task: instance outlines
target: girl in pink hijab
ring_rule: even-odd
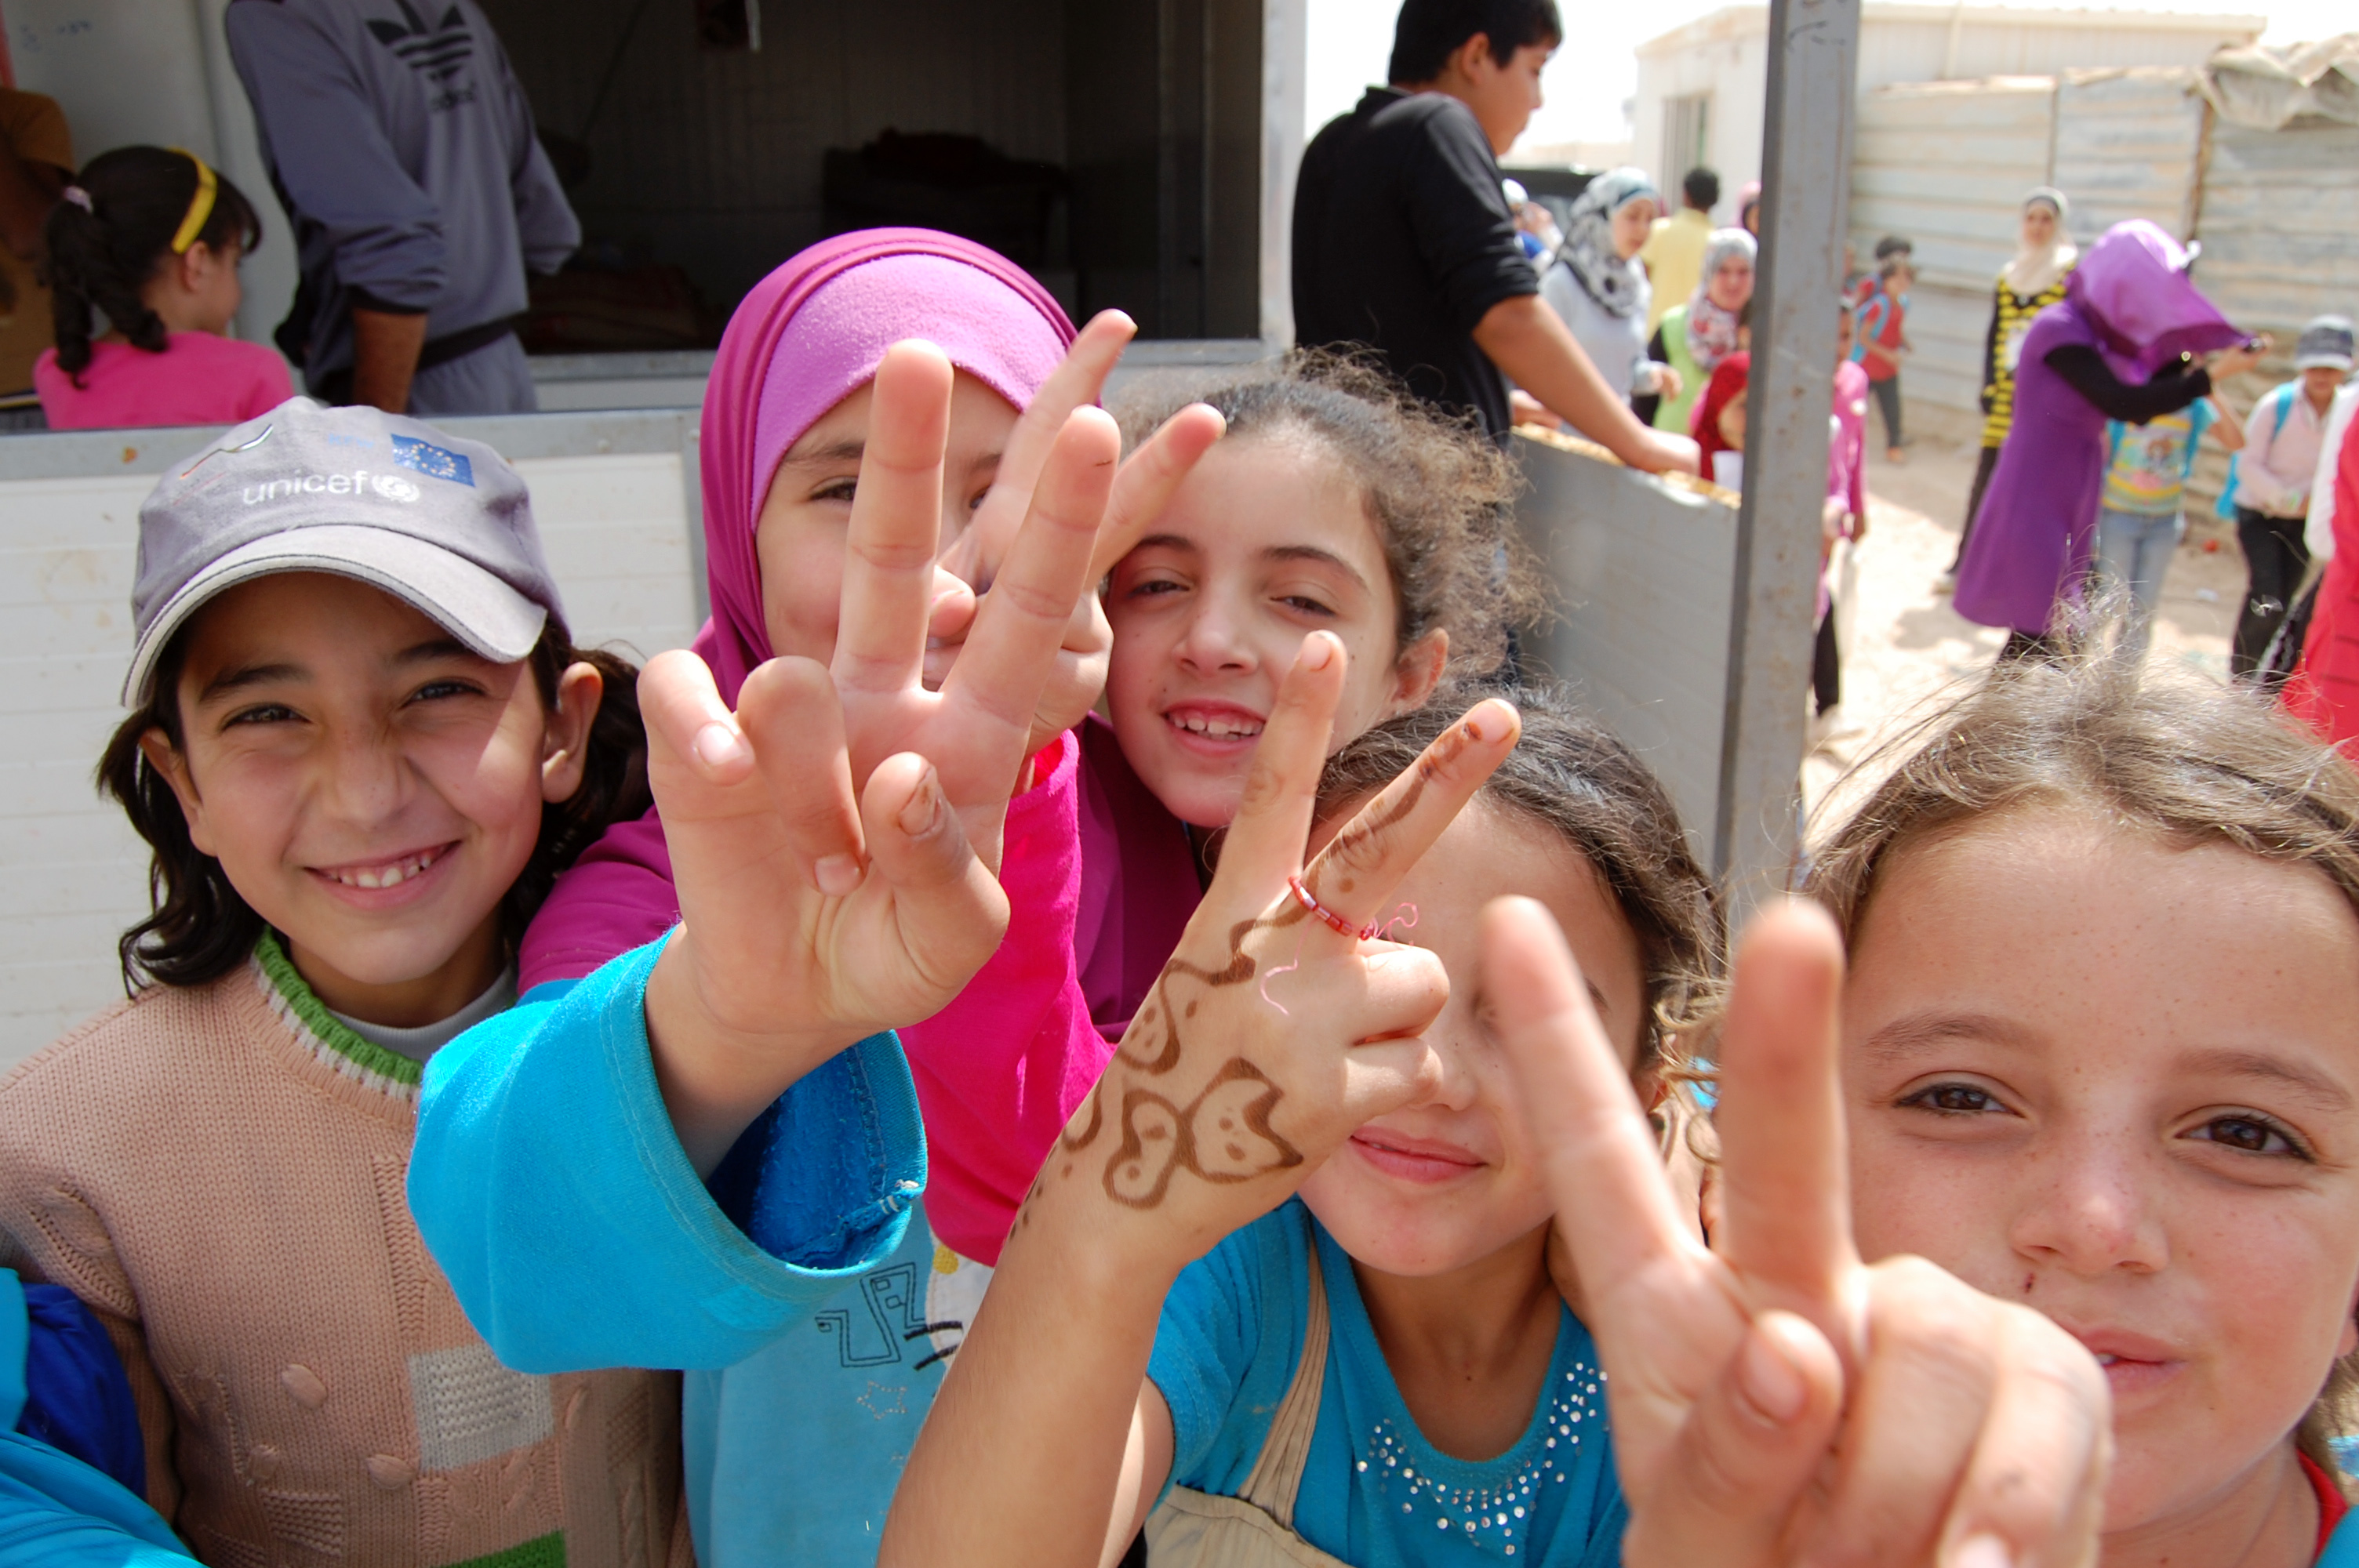
[[[895,1478],[1038,1162],[1113,1049],[1093,1029],[1045,1016],[1063,1003],[1079,875],[1076,742],[1070,733],[1102,686],[1107,634],[1093,597],[1078,618],[1058,682],[1036,716],[1027,779],[1006,812],[1000,874],[1012,914],[1000,950],[943,1014],[899,1033],[924,1129],[927,1169],[904,1238],[882,1266],[845,1271],[835,1293],[770,1337],[762,1309],[700,1299],[659,1326],[658,1364],[693,1368],[683,1390],[689,1509],[701,1562],[849,1562],[873,1552]],[[754,668],[777,656],[833,661],[852,499],[866,439],[873,382],[888,347],[909,337],[931,341],[955,367],[944,474],[940,565],[954,566],[982,588],[1026,511],[1049,446],[1072,408],[1093,401],[1132,328],[1112,313],[1078,336],[1056,301],[1014,265],[978,244],[928,230],[866,230],[824,242],[793,257],[747,295],[727,329],[709,381],[701,432],[703,519],[712,615],[693,643],[730,707]],[[519,952],[519,989],[555,994],[618,956],[661,937],[681,918],[662,821],[653,813],[610,831],[551,892]],[[695,1149],[697,1169],[736,1229],[723,1235],[683,1220],[678,1236],[639,1238],[635,1249],[653,1270],[683,1246],[697,1254],[674,1273],[763,1274],[756,1254],[804,1264],[809,1217],[778,1207],[762,1175],[778,1156],[823,1161],[834,1130],[803,1126],[781,1100],[713,1168]],[[1146,516],[1220,431],[1218,417],[1198,409],[1142,447],[1118,479],[1101,549],[1119,554],[1125,512]],[[938,565],[933,632],[953,645],[973,611],[974,590]]]

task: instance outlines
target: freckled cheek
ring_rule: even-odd
[[[2014,1195],[1975,1162],[1959,1159],[1958,1151],[1931,1147],[1900,1137],[1874,1109],[1863,1116],[1854,1109],[1851,1165],[1854,1232],[1862,1256],[1870,1262],[1903,1252],[1922,1256],[1984,1289],[1996,1291],[2013,1273],[2013,1250],[2007,1237],[2008,1217],[2014,1211]]]

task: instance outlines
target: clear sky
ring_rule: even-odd
[[[1720,8],[1725,0],[1657,0],[1639,5],[1617,0],[1558,0],[1571,36],[1550,62],[1543,81],[1547,103],[1526,135],[1535,143],[1616,140],[1628,135],[1624,106],[1636,92],[1636,46]],[[1353,103],[1367,84],[1383,81],[1398,0],[1308,0],[1310,47],[1306,130],[1310,133]],[[2133,8],[2153,11],[2267,15],[2269,44],[2307,41],[2351,28],[2359,19],[2351,0],[2148,0]]]

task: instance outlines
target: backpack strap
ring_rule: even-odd
[[[1318,1418],[1328,1357],[1330,1316],[1317,1237],[1306,1210],[1309,1303],[1305,1336],[1292,1381],[1279,1405],[1266,1440],[1240,1494],[1242,1499],[1262,1509],[1285,1528],[1292,1529],[1294,1509]]]

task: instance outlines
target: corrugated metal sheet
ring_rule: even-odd
[[[2047,180],[2054,133],[2055,81],[2049,77],[2018,77],[1980,81],[1908,83],[1877,89],[1863,99],[1852,179],[1851,227],[1861,265],[1868,266],[1875,238],[1889,232],[1911,238],[1919,272],[1906,330],[1917,351],[1903,373],[1910,400],[1970,409],[1979,397],[1982,347],[1989,315],[1991,280],[2013,252],[2019,201],[2026,190]]]
[[[2273,335],[2277,348],[2260,372],[2230,384],[2225,396],[2237,412],[2248,412],[2257,396],[2291,375],[2291,349],[2302,322],[2321,313],[2359,314],[2359,127],[2311,120],[2270,132],[2214,121],[2196,230],[2203,249],[2192,274],[2202,288],[2237,325]],[[2207,501],[2219,493],[2226,460],[2208,445],[2190,489]]]
[[[2184,240],[2194,216],[2194,195],[2206,109],[2193,71],[2178,68],[2067,72],[2059,84],[2055,148],[2050,183],[2066,192],[2073,204],[2071,229],[2085,242],[2114,224],[2134,218],[2147,218]]]
[[[1875,90],[1861,104],[1852,183],[1851,228],[1864,258],[1877,235],[1895,232],[1913,239],[1922,283],[1982,291],[2013,252],[2018,204],[2026,189],[2047,180],[2054,134],[2055,82],[2050,77],[2018,77],[1983,81],[1908,83]]]

